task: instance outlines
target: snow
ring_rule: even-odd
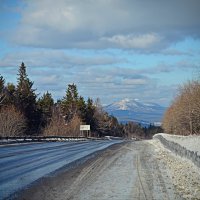
[[[136,169],[134,172],[135,163],[133,162],[134,158],[135,155],[130,151],[129,151],[125,154],[120,154],[114,157],[115,159],[111,158],[111,160],[108,160],[106,164],[104,164],[98,173],[100,174],[100,175],[96,177],[92,183],[87,187],[86,188],[84,187],[75,195],[73,199],[82,200],[94,199],[97,200],[116,199],[127,200],[132,199],[133,194],[132,193],[133,187],[134,186],[137,179]],[[126,163],[126,165],[123,164]]]
[[[166,108],[159,105],[155,103],[145,102],[138,100],[134,99],[127,99],[127,98],[120,101],[116,102],[104,107],[105,111],[106,111],[110,114],[116,117],[119,121],[124,123],[125,122],[132,121],[141,123],[146,122],[144,123],[148,124],[156,122],[160,122],[162,118],[164,111],[165,113]]]
[[[200,172],[198,167],[197,167],[187,159],[182,158],[179,156],[177,156],[172,152],[164,147],[164,146],[159,140],[155,139],[153,140],[149,140],[148,142],[154,146],[157,153],[157,159],[161,161],[161,165],[163,165],[168,171],[168,173],[172,181],[173,185],[178,193],[182,198],[180,199],[200,199]],[[156,135],[161,135],[169,138],[171,136],[165,136],[168,135],[166,134],[158,134]],[[194,135],[193,139],[193,141],[195,137]],[[187,136],[182,136],[185,137]]]
[[[200,155],[200,136],[196,135],[183,136],[179,135],[172,135],[164,133],[160,133],[155,135],[160,135],[169,141],[171,141],[177,143],[182,146],[186,148],[188,150],[195,152],[197,152],[197,155]]]
[[[130,100],[127,98],[126,98],[122,100],[113,104],[114,107],[116,107],[116,109],[123,110],[129,110],[129,105],[128,107]]]
[[[5,144],[5,145],[10,144],[24,143],[33,142],[48,142],[65,141],[83,141],[87,140],[87,138],[81,137],[67,137],[69,138],[65,137],[54,137],[56,138],[52,137],[32,137],[30,136],[26,138],[17,138],[17,137],[15,138],[13,137],[5,139],[0,139],[0,144],[1,146]]]
[[[122,142],[122,140],[102,140],[100,141],[91,141],[77,142],[73,141],[69,142],[54,142],[36,143],[32,143],[12,145],[6,145],[0,146],[0,199],[4,199],[13,193],[25,187],[31,183],[42,177],[59,169],[62,167],[81,159],[95,152],[106,148],[111,145]]]
[[[146,111],[152,111],[156,109],[162,109],[164,108],[159,105],[155,103],[147,102],[143,102],[138,99],[133,99],[135,100],[126,98],[114,103],[107,106],[106,107],[110,109],[125,110],[133,110],[137,111],[137,110],[141,112],[141,111],[145,112]]]

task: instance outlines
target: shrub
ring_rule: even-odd
[[[10,136],[19,136],[24,134],[26,129],[26,122],[25,118],[21,112],[16,109],[13,105],[9,105],[11,106],[4,106],[0,108],[0,136],[5,136],[3,137]]]

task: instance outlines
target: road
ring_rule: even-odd
[[[17,199],[29,200],[36,200],[40,199],[47,200],[93,200],[128,200],[132,199],[143,200],[150,200],[152,199],[157,200],[182,199],[177,192],[175,187],[173,185],[171,176],[165,165],[158,159],[157,154],[158,153],[153,145],[147,141],[138,141],[136,142],[130,142],[114,145],[106,149],[96,156],[77,166],[68,170],[64,170],[54,176],[41,179],[38,183],[20,193]]]
[[[110,141],[103,140],[99,141],[95,141],[73,142],[60,142],[38,143],[32,143],[22,144],[8,145],[0,146],[0,199],[4,199],[9,197],[12,194],[16,192],[42,177],[48,174],[56,171],[64,166],[69,166],[77,163],[74,162],[83,162],[85,156],[90,155],[95,152],[103,149],[113,144],[121,142],[122,141]]]

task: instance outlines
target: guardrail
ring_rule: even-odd
[[[14,137],[10,136],[12,137],[0,137],[0,144],[6,144],[17,143],[21,142],[19,143],[30,142],[49,142],[66,141],[83,141],[88,139],[84,137],[71,137],[61,136],[63,137],[59,136],[12,136]]]
[[[160,135],[156,135],[152,138],[156,138],[159,139],[162,144],[167,148],[173,152],[177,155],[182,156],[180,157],[186,158],[190,160],[198,167],[200,167],[200,156],[196,154],[198,153],[197,152],[191,151],[180,145],[172,141],[170,141],[164,138],[164,137]]]
[[[3,144],[21,143],[30,142],[54,142],[71,141],[78,141],[95,140],[107,140],[111,139],[112,140],[117,140],[122,139],[124,138],[116,137],[110,137],[109,139],[105,137],[97,138],[99,137],[90,137],[78,136],[80,137],[72,136],[11,136],[7,137],[0,137],[0,145]]]

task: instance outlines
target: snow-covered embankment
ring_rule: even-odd
[[[198,167],[200,167],[200,136],[185,136],[171,135],[163,133],[161,133],[154,135],[153,139],[159,139],[162,144],[170,150],[176,154],[184,158],[186,158],[190,160]]]

